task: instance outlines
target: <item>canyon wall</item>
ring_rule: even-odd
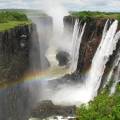
[[[29,68],[29,59],[30,45],[30,41],[31,37],[32,29],[31,25],[22,25],[14,28],[10,29],[6,31],[0,32],[0,79],[1,83],[7,81],[15,80],[19,79],[24,72]]]
[[[29,59],[30,55],[31,40],[33,39],[31,38],[32,32],[32,25],[22,25],[6,31],[0,32],[0,87],[2,87],[0,91],[0,120],[28,120],[29,116],[30,108],[30,93],[27,87],[26,89],[22,84],[13,85],[9,86],[9,83],[12,83],[21,79],[21,78],[28,69],[29,69],[30,65]]]

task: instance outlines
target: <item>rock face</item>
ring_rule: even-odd
[[[19,26],[9,30],[8,31],[0,32],[0,81],[5,81],[3,82],[10,80],[15,80],[19,78],[26,70],[29,66],[29,54],[30,46],[31,30],[31,26],[25,25],[23,26]]]
[[[29,55],[30,51],[31,43],[32,26],[30,25],[25,25],[23,26],[19,26],[9,30],[8,31],[0,32],[0,82],[1,87],[4,85],[2,84],[8,85],[10,85],[6,83],[11,83],[11,82],[19,80],[28,69],[29,67]],[[22,85],[16,84],[18,85],[12,86],[7,87],[9,88],[3,89],[1,88],[0,91],[0,120],[27,120],[29,115],[30,105],[30,93],[27,87],[25,87]]]

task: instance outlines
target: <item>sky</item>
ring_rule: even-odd
[[[56,2],[62,6],[63,6],[67,9],[71,11],[80,11],[78,10],[83,11],[83,10],[100,11],[109,11],[120,12],[120,0],[0,0],[0,9],[9,8],[15,8],[22,9],[20,8],[27,9],[42,9],[47,6],[46,5],[46,4],[52,2],[50,1],[55,2]]]

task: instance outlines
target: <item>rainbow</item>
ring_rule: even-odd
[[[9,81],[1,82],[0,84],[0,88],[6,88],[14,86],[17,84],[20,84],[32,82],[44,80],[44,81],[47,80],[53,80],[61,77],[68,73],[69,70],[65,68],[53,68],[55,69],[50,69],[43,71],[29,71],[24,74],[23,77],[22,76],[19,80],[13,81]]]

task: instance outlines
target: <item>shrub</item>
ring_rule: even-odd
[[[77,116],[78,120],[120,120],[120,85],[117,86],[117,91],[113,96],[109,96],[109,94],[105,92],[103,92],[94,99],[94,101],[91,101],[87,107],[84,105],[83,105],[79,108],[77,110]]]
[[[28,21],[28,20],[27,16],[23,13],[17,12],[13,11],[15,12],[11,11],[13,12],[5,11],[1,11],[0,14],[0,23],[5,23],[11,21]]]

